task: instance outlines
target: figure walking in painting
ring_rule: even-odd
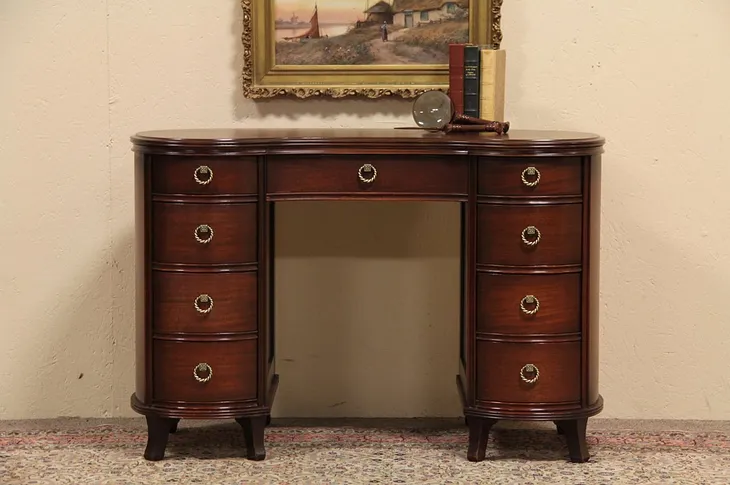
[[[380,28],[381,30],[381,39],[384,43],[388,41],[388,34],[387,25],[386,21],[384,21]]]

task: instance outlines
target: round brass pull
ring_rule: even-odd
[[[536,382],[539,378],[540,374],[539,369],[533,364],[526,364],[521,368],[520,372],[520,376],[523,381],[528,384],[532,384]],[[526,373],[534,374],[534,377],[530,378],[526,377]]]
[[[539,230],[534,226],[529,226],[524,229],[523,230],[521,235],[523,243],[529,246],[534,246],[538,244],[541,238],[541,234]],[[534,237],[534,239],[528,239],[528,235]]]
[[[207,224],[204,224],[197,226],[194,232],[195,238],[198,243],[205,244],[209,243],[213,239],[214,233],[211,227]]]
[[[533,295],[525,295],[520,302],[520,308],[522,312],[528,315],[533,315],[537,313],[539,309],[539,300]],[[528,310],[525,305],[530,305],[534,304],[534,308],[532,310]]]
[[[200,363],[193,369],[193,375],[195,379],[199,382],[204,383],[209,381],[212,377],[213,372],[212,368],[209,364],[205,363]],[[208,373],[206,377],[201,377],[197,372],[207,372]]]
[[[371,163],[367,163],[363,165],[358,169],[358,176],[360,180],[364,183],[369,184],[375,181],[377,174],[377,170]],[[365,174],[373,174],[370,176],[366,178]]]
[[[194,180],[199,184],[204,185],[208,184],[212,181],[213,177],[213,171],[208,166],[202,165],[197,168],[194,172]],[[201,176],[206,177],[201,179]]]
[[[195,298],[194,302],[194,306],[196,310],[200,313],[205,314],[209,313],[213,307],[213,299],[207,294],[202,294]],[[207,308],[201,308],[200,304],[208,304]]]
[[[524,185],[530,187],[534,187],[538,185],[540,180],[541,175],[539,171],[536,167],[527,167],[522,171],[521,175],[521,179]],[[527,178],[528,176],[532,178],[534,176],[534,180],[530,181],[529,182]]]

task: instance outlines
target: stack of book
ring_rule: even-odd
[[[506,50],[494,49],[490,46],[469,44],[449,44],[449,95],[453,103],[456,112],[464,115],[487,120],[504,121]]]

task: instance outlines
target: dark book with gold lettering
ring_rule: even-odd
[[[477,45],[466,45],[464,48],[464,103],[463,114],[471,117],[480,118],[480,82],[481,72],[480,64],[481,58],[480,47]]]

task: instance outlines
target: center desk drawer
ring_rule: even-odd
[[[153,202],[153,260],[158,263],[187,264],[230,264],[253,263],[257,262],[257,206],[256,202],[215,204],[209,203],[185,203]]]
[[[468,189],[468,166],[466,157],[455,157],[451,158],[431,156],[364,155],[318,156],[272,156],[267,158],[267,193],[280,195],[289,194],[352,194],[379,193],[432,195],[465,197]]]

